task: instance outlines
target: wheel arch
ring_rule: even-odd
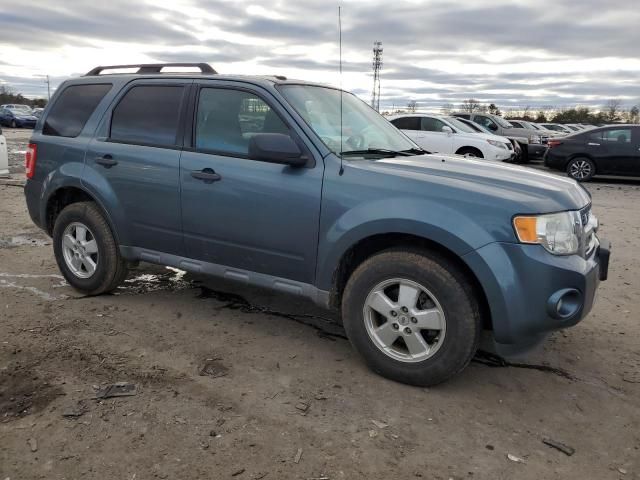
[[[119,244],[118,233],[109,214],[100,200],[94,195],[86,189],[79,185],[62,186],[53,191],[48,197],[45,207],[44,217],[44,225],[47,233],[51,236],[53,232],[54,225],[57,217],[64,208],[71,204],[85,201],[89,201],[96,204],[105,218],[117,243]]]
[[[567,169],[570,162],[575,159],[580,158],[586,158],[590,160],[594,165],[596,169],[596,173],[598,169],[598,164],[596,160],[591,154],[581,152],[579,153],[574,153],[569,155],[565,164],[564,167],[565,171]]]
[[[329,293],[329,306],[333,308],[339,308],[344,290],[351,275],[365,260],[373,255],[393,247],[406,247],[434,252],[438,253],[457,266],[465,277],[471,284],[479,304],[484,328],[492,329],[491,312],[487,295],[479,279],[470,267],[465,262],[462,257],[441,243],[422,236],[398,232],[371,235],[361,239],[350,246],[341,256],[338,265],[333,274],[331,289]]]
[[[479,148],[475,146],[467,145],[466,145],[457,149],[455,153],[459,155],[462,153],[459,153],[465,150],[478,152],[477,153],[479,154],[478,158],[485,158],[485,155],[483,151]]]

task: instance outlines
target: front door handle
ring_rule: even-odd
[[[600,143],[590,142],[587,144],[590,146],[600,146]]]
[[[95,160],[96,163],[101,165],[106,168],[110,168],[118,164],[118,162],[109,154],[105,154],[104,156],[100,157],[96,157]]]
[[[221,180],[221,176],[214,171],[213,169],[209,168],[205,168],[199,171],[197,170],[191,172],[191,176],[196,179],[203,181],[209,184]]]

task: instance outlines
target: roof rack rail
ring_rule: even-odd
[[[108,70],[131,68],[138,68],[136,74],[149,74],[162,73],[162,69],[168,67],[190,67],[199,68],[201,73],[206,74],[218,74],[208,63],[161,63],[159,64],[143,64],[121,65],[97,66],[84,75],[87,76],[96,76],[102,74],[103,71]]]

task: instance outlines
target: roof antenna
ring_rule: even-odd
[[[343,101],[342,78],[342,40],[341,17],[341,6],[338,6],[339,39],[339,66],[340,88],[340,166],[339,175],[342,176],[344,172],[343,161]]]

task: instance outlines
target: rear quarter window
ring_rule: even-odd
[[[112,87],[112,84],[83,84],[69,86],[63,91],[55,102],[45,121],[43,128],[43,134],[51,136],[72,137],[78,136],[84,127],[87,121],[99,103],[109,91]]]

